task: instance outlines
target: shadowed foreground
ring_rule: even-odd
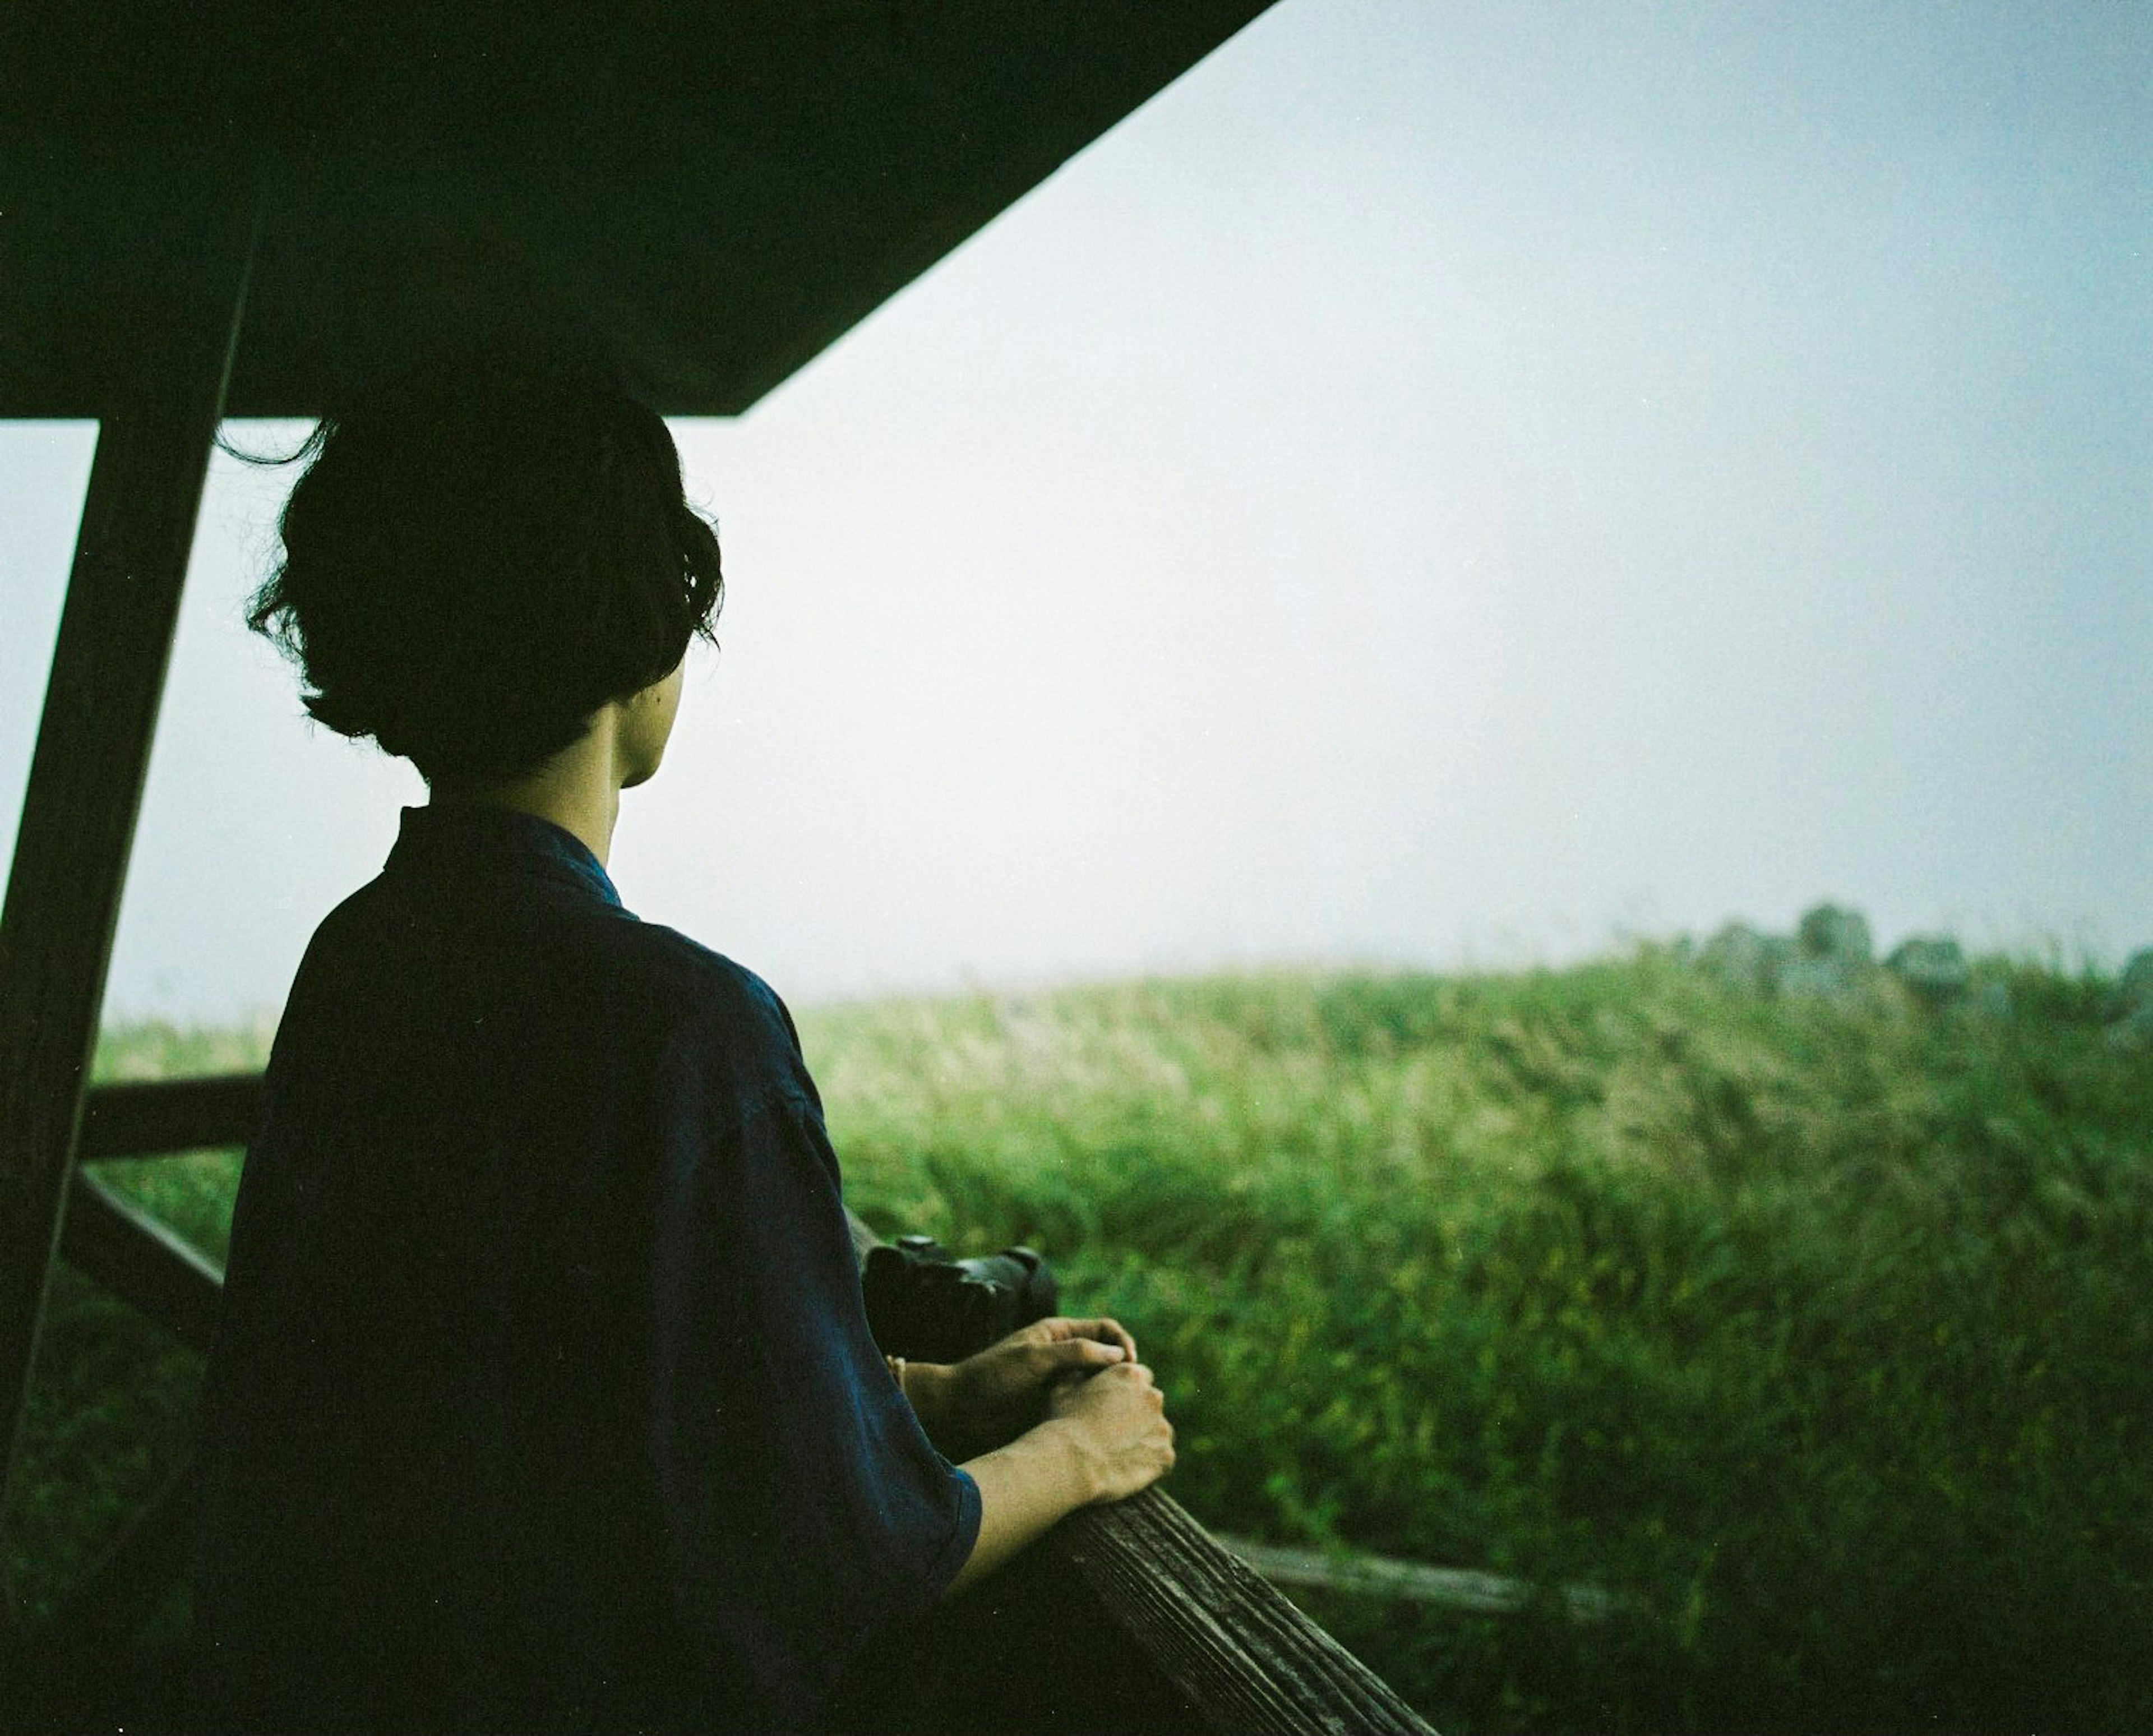
[[[1071,1298],[1112,1306],[1132,1327],[1171,1395],[1183,1450],[1173,1493],[1220,1530],[1632,1595],[1629,1614],[1574,1626],[1559,1591],[1514,1614],[1299,1589],[1294,1596],[1443,1729],[2116,1728],[2151,1724],[2153,1518],[2141,1499],[2153,1294],[2153,1053],[2104,1036],[2107,984],[2022,963],[1975,961],[1976,980],[2006,989],[1935,1011],[1887,982],[1840,1000],[1746,995],[1662,950],[1616,961],[1500,978],[1285,974],[830,1009],[802,1021],[857,1208],[886,1232],[920,1228],[970,1250],[1031,1240],[1055,1258]],[[40,1369],[28,1494],[18,1531],[28,1590],[48,1601],[177,1455],[198,1372],[194,1359],[83,1284],[62,1282]],[[107,1164],[103,1174],[220,1253],[234,1158]],[[258,1065],[262,1036],[147,1030],[107,1033],[103,1077]]]

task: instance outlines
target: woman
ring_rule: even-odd
[[[268,1106],[237,1200],[222,1332],[206,1390],[196,1710],[218,1728],[773,1730],[813,1728],[868,1642],[991,1571],[1073,1508],[1133,1493],[1171,1466],[1173,1433],[1132,1341],[1112,1321],[1047,1321],[953,1368],[888,1366],[869,1336],[821,1107],[783,1004],[751,972],[624,909],[605,870],[620,794],[659,770],[690,638],[708,634],[723,588],[715,534],[684,501],[676,451],[659,419],[599,380],[486,365],[415,374],[323,423],[282,521],[283,557],[252,616],[301,666],[313,717],[412,760],[430,786],[379,875],[326,919],[298,972],[267,1072]],[[934,1448],[1011,1422],[1031,1427],[959,1468]]]

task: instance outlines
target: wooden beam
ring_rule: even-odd
[[[94,1087],[89,1091],[77,1161],[156,1156],[217,1147],[242,1146],[252,1143],[266,1103],[264,1081],[260,1074],[237,1074],[181,1079],[122,1082]]]
[[[211,1347],[221,1306],[222,1270],[160,1221],[119,1195],[94,1177],[78,1168],[72,1181],[60,1247],[64,1256],[77,1269],[174,1333],[184,1343],[206,1354]]]
[[[1076,1513],[1050,1533],[1043,1545],[1082,1576],[1114,1620],[1224,1736],[1434,1736],[1430,1726],[1382,1681],[1250,1567],[1230,1553],[1158,1485],[1127,1499]]]
[[[244,295],[249,247],[244,223],[236,223],[222,273],[210,273],[215,298],[165,310],[140,333],[132,396],[124,409],[101,422],[0,924],[0,1424],[8,1436],[0,1483],[0,1532],[15,1476],[22,1422],[82,1117],[84,1080],[99,1024],[107,965],[212,441],[218,426]]]
[[[1514,1613],[1528,1607],[1537,1589],[1527,1581],[1476,1570],[1449,1568],[1371,1555],[1335,1555],[1219,1535],[1216,1540],[1275,1584],[1346,1591],[1382,1598],[1425,1602],[1483,1613]],[[1585,1623],[1601,1621],[1621,1613],[1645,1613],[1647,1606],[1636,1595],[1586,1585],[1562,1586],[1560,1594],[1570,1620]]]

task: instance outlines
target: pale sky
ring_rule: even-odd
[[[2153,939],[2153,8],[2128,4],[1427,4],[1422,0],[1285,0],[736,422],[676,424],[694,493],[719,515],[730,588],[719,655],[700,653],[665,770],[624,799],[613,868],[626,902],[757,969],[791,1000],[1266,962],[1519,963],[1743,918],[1778,929],[1827,895],[1865,909],[1884,944],[1921,929],[2115,962]],[[313,923],[378,868],[416,778],[303,722],[291,675],[237,625],[287,476],[213,475],[121,925],[108,1013],[216,1020],[279,1004]],[[12,833],[91,441],[87,427],[0,428],[0,845]]]

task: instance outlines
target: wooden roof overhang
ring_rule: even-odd
[[[493,335],[504,323],[603,355],[665,415],[740,413],[1265,8],[1269,0],[625,0],[610,3],[439,4],[439,0],[12,0],[0,36],[0,417],[96,416],[130,398],[138,339],[221,299],[236,230],[262,222],[244,337],[235,354],[226,415],[315,415],[341,381],[458,335]]]
[[[212,1331],[221,1275],[74,1168],[79,1155],[145,1153],[248,1138],[260,1082],[242,1078],[85,1091],[114,929],[211,440],[222,417],[318,415],[348,383],[436,350],[508,339],[600,361],[666,415],[738,414],[1270,3],[1265,0],[618,0],[612,5],[298,0],[18,0],[0,12],[0,417],[97,418],[99,438],[0,924],[0,1425],[8,1430],[3,1521],[50,1266],[58,1251],[197,1344]],[[1052,1555],[1173,1691],[1219,1729],[1426,1731],[1404,1703],[1156,1490],[1061,1528]],[[99,1574],[83,1635],[104,1636],[172,1564],[180,1525],[154,1512]],[[9,1591],[0,1627],[0,1676],[38,1647]]]

